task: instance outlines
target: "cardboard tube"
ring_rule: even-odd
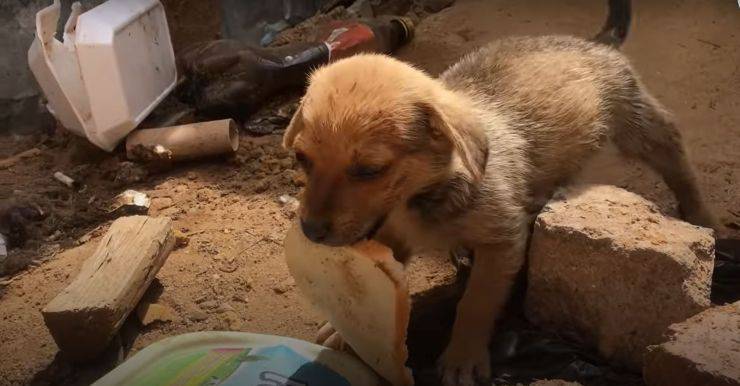
[[[152,161],[157,159],[162,160],[178,161],[235,152],[239,145],[239,138],[237,126],[234,120],[230,119],[204,122],[161,128],[136,130],[127,137],[126,144],[127,158],[135,160]]]

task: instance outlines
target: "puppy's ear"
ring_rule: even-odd
[[[283,139],[283,147],[288,150],[292,149],[296,136],[305,128],[303,113],[303,102],[302,100],[298,107],[285,131]]]
[[[459,113],[449,106],[445,106],[432,103],[424,103],[420,107],[428,130],[433,139],[441,138],[449,142],[462,163],[462,165],[473,181],[479,181],[484,173],[488,155],[488,140],[483,130],[475,119],[471,119],[468,112]]]

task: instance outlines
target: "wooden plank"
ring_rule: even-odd
[[[77,277],[41,311],[45,322],[59,348],[72,359],[82,361],[93,359],[104,350],[130,313],[134,309],[174,246],[175,240],[170,218],[154,218],[146,216],[131,216],[117,219],[111,226],[91,257],[87,259]]]

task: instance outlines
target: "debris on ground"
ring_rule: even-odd
[[[142,325],[147,326],[156,322],[171,322],[176,320],[177,318],[175,311],[168,306],[156,303],[140,302],[136,309],[137,316]]]
[[[190,320],[197,322],[206,320],[210,317],[209,316],[208,314],[198,309],[197,309],[190,311],[189,316]]]
[[[408,18],[389,16],[357,21],[333,21],[324,26],[322,35],[312,43],[291,43],[279,47],[263,48],[254,47],[237,40],[218,40],[196,43],[184,51],[180,58],[184,82],[178,91],[179,99],[194,107],[199,114],[220,118],[233,117],[241,120],[258,110],[260,106],[279,93],[298,89],[305,84],[308,73],[317,66],[361,52],[375,52],[390,53],[410,40],[413,35],[413,22]],[[262,80],[271,79],[270,83]]]
[[[639,368],[646,346],[660,342],[664,330],[672,323],[681,321],[708,307],[713,263],[714,241],[711,230],[695,226],[660,214],[654,204],[631,192],[612,186],[577,186],[561,190],[545,207],[536,219],[529,252],[528,285],[526,308],[528,317],[537,324],[560,331],[574,331],[585,341],[595,346],[608,358]]]
[[[80,361],[92,360],[103,351],[121,326],[128,315],[135,307],[173,248],[175,241],[170,220],[166,218],[153,218],[145,216],[132,216],[116,219],[99,243],[96,252],[87,259],[77,277],[42,310],[44,321],[60,350],[71,358]]]
[[[117,163],[113,180],[121,185],[129,185],[145,181],[149,174],[149,171],[143,166],[133,162],[125,161]]]
[[[740,385],[740,302],[711,308],[682,322],[671,325],[667,331],[667,342],[649,347],[645,360],[644,376],[648,386],[715,386]]]
[[[175,239],[175,249],[179,249],[188,246],[189,242],[189,238],[188,235],[183,232],[179,230],[175,229],[174,231]]]
[[[108,212],[118,216],[122,215],[145,214],[148,212],[151,204],[151,199],[144,193],[129,189],[120,194],[113,199],[113,203]]]
[[[285,216],[290,219],[294,218],[299,208],[300,204],[299,200],[292,196],[284,194],[278,197],[278,201],[282,206],[282,211]]]
[[[253,135],[261,135],[276,134],[282,132],[288,125],[291,118],[297,109],[300,96],[287,93],[286,95],[278,96],[272,101],[263,107],[259,109],[246,120],[244,124],[244,130]]]
[[[230,118],[216,121],[202,122],[170,127],[143,129],[135,131],[126,138],[126,147],[127,157],[131,160],[168,165],[170,162],[188,160],[217,155],[235,153],[239,148],[239,132],[236,122]]]
[[[81,183],[77,181],[63,173],[59,171],[58,171],[53,174],[53,176],[55,179],[69,188],[75,190],[79,190],[81,187]]]

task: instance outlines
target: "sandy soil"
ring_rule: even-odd
[[[106,358],[88,367],[73,366],[61,356],[43,323],[39,310],[73,279],[76,273],[112,220],[106,212],[110,199],[125,189],[139,189],[154,198],[150,214],[173,217],[176,228],[189,236],[189,245],[173,252],[145,297],[173,308],[178,320],[141,327],[132,319],[125,329],[132,353],[161,338],[186,332],[218,329],[266,333],[311,339],[320,319],[298,296],[282,259],[282,237],[294,214],[277,201],[280,195],[296,195],[301,185],[290,156],[279,147],[279,136],[255,138],[244,135],[236,157],[192,163],[133,182],[138,169],[114,156],[102,155],[68,137],[0,138],[0,156],[6,156],[35,146],[43,150],[42,154],[0,172],[0,199],[38,203],[50,216],[32,229],[32,240],[27,247],[10,256],[17,262],[31,261],[33,265],[16,275],[0,279],[0,385],[35,384],[88,384],[105,372],[111,362]],[[736,182],[740,172],[740,45],[740,13],[733,2],[667,1],[636,2],[633,30],[624,48],[650,89],[677,117],[708,201],[726,226],[722,234],[740,237],[740,193]],[[601,26],[605,11],[602,2],[574,0],[560,2],[459,0],[456,5],[426,19],[419,27],[415,40],[398,55],[436,74],[465,53],[498,37],[509,35],[557,33],[591,36]],[[605,156],[587,171],[585,179],[617,184],[652,199],[670,212],[674,205],[665,186],[640,164]],[[449,270],[442,261],[413,261],[413,287],[417,289],[445,280]],[[53,170],[62,170],[88,184],[84,192],[73,193],[50,178]]]

